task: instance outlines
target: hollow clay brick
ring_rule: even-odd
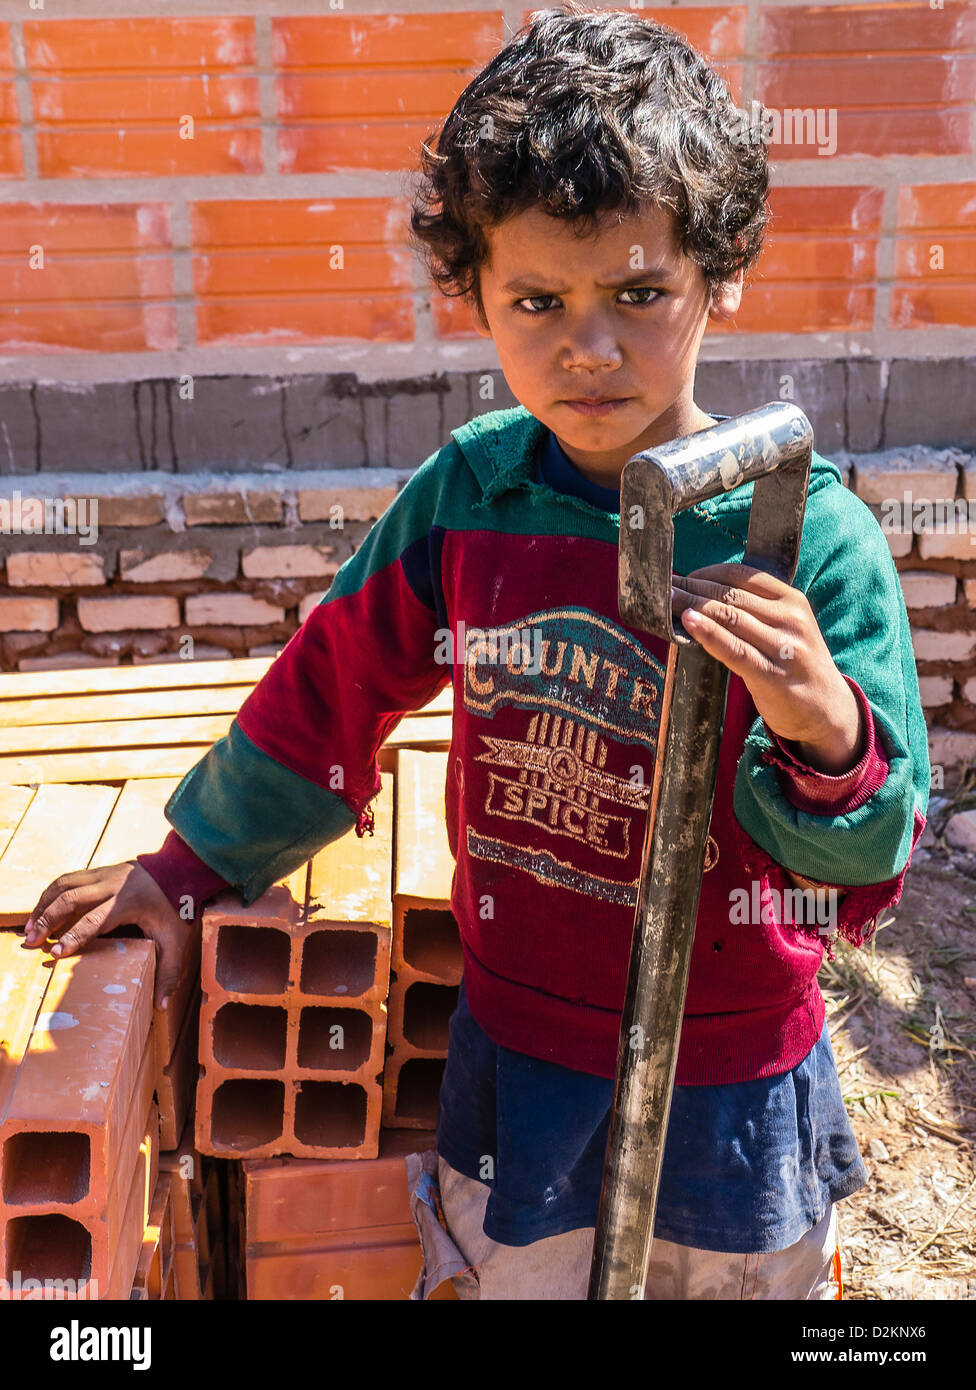
[[[228,1000],[219,996],[204,996],[201,1007],[199,1057],[202,1068],[216,1081],[216,1077],[256,1077],[356,1081],[365,1085],[382,1071],[387,1024],[385,1004],[298,1005],[291,1000],[288,1007]]]
[[[413,1055],[412,1051],[396,1050],[387,1060],[384,1076],[383,1125],[393,1128],[424,1129],[436,1127],[439,1109],[439,1093],[446,1059]]]
[[[173,1183],[174,1203],[174,1229],[173,1266],[176,1298],[182,1301],[199,1301],[205,1297],[212,1257],[211,1250],[211,1225],[214,1221],[212,1195],[216,1188],[217,1175],[214,1167],[210,1168],[206,1186],[201,1189],[198,1176],[189,1177],[185,1164],[182,1178],[184,1197],[189,1195],[189,1210],[181,1209],[179,1172],[166,1169]],[[185,1155],[190,1151],[185,1137],[180,1146]],[[189,1194],[189,1183],[196,1189]],[[194,1175],[203,1169],[194,1167]]]
[[[22,1282],[28,1278],[70,1280],[80,1285],[76,1295],[66,1291],[65,1298],[96,1298],[100,1300],[127,1297],[138,1260],[149,1209],[149,1196],[155,1187],[158,1150],[158,1112],[151,1105],[148,1119],[143,1119],[143,1132],[133,1165],[115,1174],[108,1221],[103,1224],[67,1215],[64,1211],[38,1210],[8,1219],[4,1242],[5,1271],[19,1271]],[[146,1075],[151,1078],[148,1048]],[[111,1238],[107,1230],[109,1222],[113,1228]]]
[[[201,1153],[230,1158],[291,1154],[306,1158],[375,1157],[378,1144],[387,1020],[385,998],[388,988],[391,939],[389,890],[392,832],[392,784],[388,776],[376,825],[390,824],[390,837],[381,837],[379,857],[387,887],[377,884],[360,851],[345,856],[343,876],[332,858],[318,861],[317,888],[342,880],[343,891],[330,892],[328,914],[315,899],[316,916],[309,920],[296,882],[275,886],[246,909],[228,893],[209,905],[203,916],[201,971],[204,991],[200,1021],[200,1076],[195,1143]]]
[[[5,1207],[74,1206],[76,1214],[95,1215],[105,1209],[136,1084],[150,1041],[155,950],[149,940],[99,940],[90,944],[85,953],[57,962],[54,968],[23,1059],[12,1082],[5,1082],[6,1100],[0,1124],[0,1197]],[[57,1159],[44,1162],[39,1155],[56,1145]]]
[[[173,1267],[176,1289],[176,1296],[179,1301],[201,1301],[203,1292],[195,1247],[189,1243],[175,1246],[173,1257]]]
[[[458,927],[448,904],[434,901],[425,906],[417,900],[397,898],[394,903],[392,969],[400,976],[408,970],[414,978],[442,984],[459,985],[463,970],[463,960]]]
[[[314,1247],[257,1255],[249,1253],[247,1261],[247,1296],[249,1300],[320,1300],[391,1301],[408,1299],[424,1259],[413,1222],[375,1228],[358,1233],[354,1242],[346,1232],[332,1237],[320,1237]],[[436,1297],[453,1298],[453,1290],[448,1282]]]
[[[317,1076],[300,1080],[236,1075],[225,1079],[218,1074],[202,1072],[198,1086],[196,1130],[196,1147],[203,1153],[219,1157],[270,1156],[285,1153],[311,1158],[376,1157],[382,1105],[382,1088],[377,1080],[364,1084]]]
[[[458,987],[414,979],[405,973],[391,990],[389,1009],[389,1039],[392,1046],[410,1056],[447,1057],[450,1018],[458,1005]]]
[[[313,1237],[374,1226],[403,1224],[411,1220],[405,1163],[406,1155],[436,1147],[436,1133],[382,1129],[377,1159],[321,1160],[291,1158],[247,1159],[241,1164],[245,1207],[245,1231],[248,1247],[291,1244]]]
[[[388,1038],[391,1050],[384,1072],[383,1124],[391,1127],[422,1128],[436,1124],[440,1081],[447,1053],[450,1017],[456,1007],[463,962],[457,923],[446,904],[399,897],[394,902],[393,946],[392,951],[393,971],[388,1005],[389,1015]]]

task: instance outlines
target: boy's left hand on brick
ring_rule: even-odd
[[[855,766],[863,753],[865,731],[857,699],[832,658],[806,596],[801,591],[750,565],[728,563],[702,567],[685,576],[672,574],[672,608],[694,640],[743,680],[766,727],[781,738],[799,745],[802,759],[823,772],[836,776]]]

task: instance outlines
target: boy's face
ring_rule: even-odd
[[[517,215],[488,232],[489,260],[480,270],[481,292],[490,331],[477,330],[494,341],[505,378],[517,400],[553,431],[568,457],[592,480],[617,488],[624,463],[636,452],[715,423],[693,401],[694,376],[699,348],[708,318],[727,319],[737,311],[741,296],[742,274],[716,292],[711,301],[700,268],[680,251],[670,211],[657,206],[639,218],[604,217],[598,237],[577,238],[570,225],[535,208]],[[567,400],[606,396],[629,398],[603,415],[580,413]]]

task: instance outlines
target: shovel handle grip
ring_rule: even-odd
[[[621,479],[621,527],[618,581],[618,602],[621,618],[636,628],[684,646],[692,641],[679,621],[673,623],[671,594],[674,548],[674,516],[685,509],[749,483],[754,483],[744,561],[791,584],[796,571],[812,455],[813,430],[804,412],[788,402],[771,402],[750,412],[634,455],[626,464]]]

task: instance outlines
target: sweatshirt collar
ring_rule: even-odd
[[[516,407],[482,414],[450,432],[475,475],[482,490],[482,501],[486,504],[505,491],[529,483],[534,485],[534,461],[539,445],[549,430],[522,405]],[[721,495],[699,504],[696,510],[710,514],[748,512],[751,506],[752,486]],[[832,477],[841,484],[843,479],[837,466],[813,451],[810,490],[821,487]],[[573,502],[588,510],[601,510],[582,499],[572,498]]]
[[[522,405],[514,408],[483,413],[450,432],[482,487],[482,500],[487,503],[503,492],[533,477],[534,458],[540,443],[547,432],[547,427]]]

